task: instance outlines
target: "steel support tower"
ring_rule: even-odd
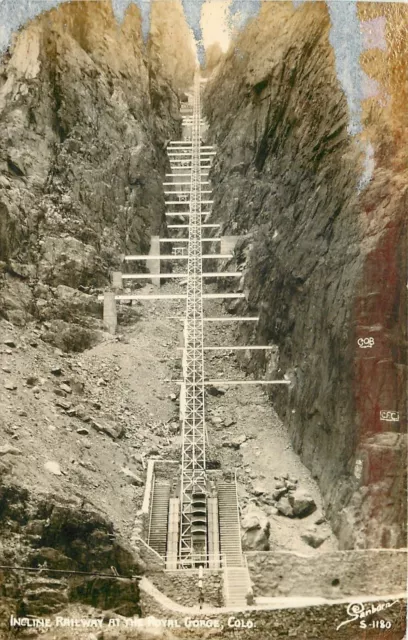
[[[201,177],[200,155],[201,139],[200,76],[196,74],[194,86],[191,144],[191,173],[187,284],[186,322],[185,329],[185,411],[182,429],[181,507],[180,540],[180,563],[194,564],[194,559],[207,554],[206,489],[205,422],[204,407],[204,360],[203,337],[203,281],[202,274]]]

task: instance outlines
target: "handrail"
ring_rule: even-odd
[[[243,558],[242,544],[241,535],[241,525],[239,508],[239,504],[237,488],[237,469],[235,466],[234,475],[235,489],[235,493],[237,509],[238,530],[239,548],[242,560]],[[246,559],[242,561],[246,562]],[[245,563],[244,566],[246,566]]]
[[[155,461],[151,459],[148,460],[146,479],[145,482],[145,492],[142,505],[142,512],[149,515],[150,503],[152,494],[151,493],[152,484],[154,475]]]
[[[155,474],[153,474],[151,489],[150,506],[150,515],[149,522],[148,537],[147,541],[150,547],[151,524],[152,525],[153,505],[154,494],[155,482]]]
[[[224,598],[225,600],[224,604],[228,603],[229,595],[228,575],[227,566],[227,560],[225,555],[223,555],[224,559],[223,575],[224,579],[223,581],[224,589]]]
[[[196,570],[197,566],[192,565],[197,565],[201,562],[204,571],[209,570],[220,570],[225,566],[226,562],[224,554],[197,554],[188,558],[183,559],[177,558],[176,569],[171,570],[181,570],[186,569]],[[220,565],[219,569],[211,568],[208,565],[211,560],[215,560],[219,561]],[[174,562],[174,557],[167,554],[163,557],[166,562],[167,566],[167,560],[170,556]]]
[[[150,552],[154,554],[163,565],[164,561],[163,556],[162,556],[145,541],[142,537],[137,534],[133,537],[139,542]]]

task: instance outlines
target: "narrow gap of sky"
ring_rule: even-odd
[[[331,21],[330,41],[335,52],[337,74],[347,98],[350,114],[349,133],[357,133],[361,128],[361,101],[365,86],[372,94],[375,90],[374,85],[365,78],[359,63],[360,55],[364,47],[362,43],[364,34],[357,13],[356,0],[326,0],[329,10]],[[256,15],[261,5],[261,0],[180,0],[184,9],[186,18],[196,40],[198,57],[202,63],[205,57],[205,48],[217,41],[224,51],[228,48],[231,32],[244,26],[248,19]],[[44,11],[61,4],[63,0],[0,0],[0,52],[8,46],[11,36],[18,28],[37,15]],[[134,0],[141,10],[143,21],[143,31],[146,38],[150,28],[150,13],[151,3],[158,0]],[[122,21],[130,0],[111,0],[114,11],[118,21]],[[299,6],[305,1],[314,0],[293,0],[294,6]],[[94,0],[81,0],[89,3]]]

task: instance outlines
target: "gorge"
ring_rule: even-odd
[[[242,270],[242,300],[221,307],[232,316],[259,315],[258,325],[239,324],[216,337],[241,344],[273,345],[273,351],[239,351],[235,362],[213,359],[210,371],[260,378],[288,377],[290,385],[265,393],[229,391],[222,399],[208,398],[213,457],[225,471],[238,467],[242,532],[257,597],[298,597],[309,589],[317,597],[396,595],[404,590],[403,550],[406,545],[406,390],[406,224],[407,186],[406,43],[407,11],[401,4],[360,4],[357,11],[363,29],[380,22],[386,49],[370,42],[361,56],[361,66],[379,91],[362,102],[362,131],[350,133],[350,109],[338,76],[330,34],[330,11],[325,3],[262,2],[258,14],[237,33],[227,52],[214,49],[203,69],[202,111],[208,122],[207,142],[217,149],[210,175],[214,204],[209,222],[221,224],[221,236],[240,236],[232,259],[221,268]],[[149,553],[135,536],[135,519],[142,506],[148,458],[179,459],[180,451],[177,399],[165,381],[179,376],[179,328],[168,321],[164,308],[150,303],[118,306],[119,335],[104,333],[98,295],[109,289],[111,272],[120,270],[124,254],[147,254],[153,236],[168,236],[163,182],[170,169],[168,143],[182,136],[181,108],[191,88],[197,60],[189,25],[178,0],[152,4],[149,37],[144,42],[140,9],[131,3],[120,25],[109,2],[70,2],[40,14],[21,28],[0,61],[0,268],[1,403],[0,496],[2,565],[84,572],[75,576],[0,571],[0,633],[7,639],[9,615],[51,615],[66,610],[89,617],[170,615],[154,587],[180,605],[191,605],[188,580],[151,570]],[[259,612],[267,639],[296,628],[300,637],[352,638],[350,627],[335,631],[346,609],[338,604],[306,612],[281,609],[270,627]],[[325,532],[318,549],[304,541],[305,525],[278,512],[275,482],[289,484],[295,469],[299,483],[313,493],[319,511],[309,521]],[[393,638],[401,638],[403,604],[393,611]],[[146,632],[105,630],[103,637],[153,637]],[[250,457],[257,446],[271,443],[266,463]],[[223,603],[216,577],[210,603]],[[250,631],[229,629],[230,637],[250,638]],[[277,434],[282,433],[282,450],[273,461]],[[83,638],[71,629],[54,637]],[[188,637],[168,629],[162,637]],[[230,420],[233,430],[227,437],[223,428]],[[163,291],[180,291],[166,282]],[[154,585],[146,591],[143,575]],[[355,565],[365,577],[358,583]],[[182,314],[182,302],[171,308]],[[231,292],[237,285],[221,282]],[[312,566],[314,587],[308,583]],[[319,635],[310,636],[311,623]]]

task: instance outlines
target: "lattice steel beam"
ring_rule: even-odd
[[[195,555],[206,554],[206,520],[205,511],[206,477],[204,388],[203,309],[203,298],[201,204],[202,162],[200,154],[201,149],[200,88],[200,81],[198,73],[195,77],[191,140],[191,172],[189,222],[187,302],[186,308],[185,389],[185,407],[182,431],[181,507],[180,550],[180,560],[187,560]]]

